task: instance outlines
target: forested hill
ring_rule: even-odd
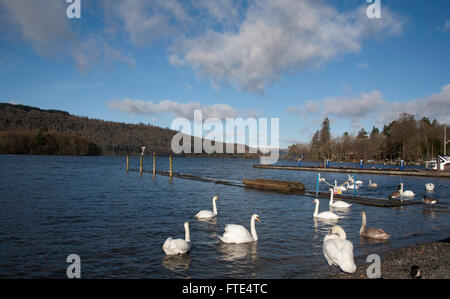
[[[155,152],[160,155],[168,155],[171,151],[170,145],[172,137],[178,132],[150,125],[138,124],[138,125],[92,119],[85,117],[74,116],[65,111],[51,110],[44,110],[29,106],[0,103],[0,153],[35,154],[89,155],[101,154],[106,155],[115,155],[138,154],[143,144],[149,153]]]

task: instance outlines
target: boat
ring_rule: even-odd
[[[432,169],[433,170],[437,170],[438,168],[438,163],[440,166],[440,170],[443,171],[450,171],[450,156],[438,156],[434,159],[436,160],[427,161],[426,164],[426,168]]]

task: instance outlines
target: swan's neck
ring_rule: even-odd
[[[330,205],[333,205],[334,199],[334,193],[335,192],[331,191],[330,196]]]
[[[317,216],[318,215],[319,203],[320,202],[316,202],[315,210],[313,216]]]
[[[362,214],[362,224],[360,230],[360,234],[361,234],[365,231],[366,225],[366,215],[364,214]]]
[[[345,240],[346,238],[346,234],[344,230],[339,230],[339,233],[340,239]]]
[[[185,240],[186,242],[190,242],[191,241],[190,238],[190,234],[189,225],[186,225],[185,228]]]
[[[402,195],[403,191],[403,184],[399,185],[401,186],[400,192]]]
[[[216,216],[218,214],[217,210],[216,201],[217,200],[213,199],[213,212]]]
[[[255,219],[257,218],[253,217],[252,217],[250,225],[251,227],[251,233],[253,240],[257,241],[258,239],[258,238],[255,226]]]

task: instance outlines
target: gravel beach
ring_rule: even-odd
[[[422,274],[422,279],[446,279],[450,278],[450,238],[437,242],[426,243],[413,246],[396,249],[389,252],[384,256],[381,256],[381,278],[386,279],[411,279],[411,266],[416,265],[419,267]],[[367,279],[366,271],[370,263],[365,263],[365,260],[356,258],[355,261],[358,267],[357,271],[352,274],[339,273],[331,275],[329,278],[340,279]]]

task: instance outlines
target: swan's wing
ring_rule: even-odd
[[[334,239],[330,239],[325,241],[323,247],[323,251],[326,257],[341,268],[344,272],[353,273],[356,269],[356,265],[354,264],[353,253],[353,246],[351,242],[347,240]]]
[[[374,238],[383,238],[391,236],[384,231],[384,230],[376,228],[370,228],[366,230],[366,234],[369,235]]]
[[[221,238],[222,241],[229,243],[235,243],[253,241],[253,239],[251,235],[248,230],[244,227],[240,225],[232,224],[227,224],[225,227],[225,231],[222,237]]]
[[[184,240],[182,239],[175,239],[177,240],[173,240],[171,244],[171,247],[178,251],[180,253],[186,253],[190,248],[190,244]]]
[[[206,210],[201,210],[203,211],[199,211],[195,216],[197,218],[211,218],[215,216],[216,216],[212,211]]]

